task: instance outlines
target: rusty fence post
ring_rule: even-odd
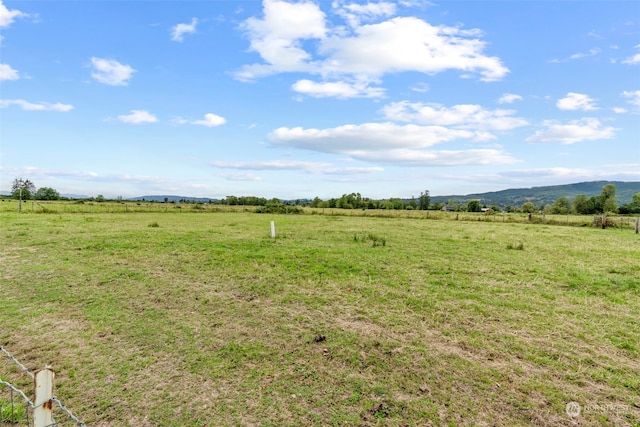
[[[54,372],[50,366],[46,366],[35,374],[35,391],[34,410],[33,414],[34,420],[34,427],[44,427],[54,425],[52,411],[53,386]]]

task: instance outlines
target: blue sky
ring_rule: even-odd
[[[596,180],[640,181],[640,3],[629,1],[278,1],[0,1],[0,190],[8,191],[14,178],[28,178],[38,187],[52,187],[61,193],[131,197],[155,194],[174,194],[215,198],[246,195],[283,198],[330,198],[353,192],[374,198],[417,196],[426,189],[433,195],[460,194]]]

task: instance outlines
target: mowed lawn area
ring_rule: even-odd
[[[640,426],[640,236],[629,230],[509,223],[339,216],[193,212],[143,213],[0,213],[0,344],[32,370],[51,364],[56,372],[56,396],[89,426]],[[0,353],[0,378],[30,391],[31,381]],[[570,418],[565,408],[570,401],[580,404],[580,414]],[[9,399],[8,389],[0,389],[0,403]],[[275,221],[276,237],[271,237],[270,222]],[[66,416],[57,410],[56,421],[66,421]]]

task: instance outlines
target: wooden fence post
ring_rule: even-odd
[[[50,366],[46,366],[35,374],[35,391],[34,410],[33,414],[34,418],[34,427],[44,427],[54,425],[52,410],[53,385],[54,373]]]
[[[635,227],[635,234],[639,234],[640,226],[640,217],[638,217],[636,218]]]

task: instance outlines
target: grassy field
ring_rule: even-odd
[[[336,216],[347,216],[418,219],[522,223],[535,223],[553,225],[576,226],[595,226],[602,223],[594,224],[594,220],[600,221],[601,216],[544,214],[508,213],[501,212],[491,213],[430,211],[414,210],[352,209],[293,207],[305,214]],[[82,213],[87,214],[126,213],[191,213],[254,212],[260,207],[235,205],[231,206],[217,204],[199,203],[170,203],[123,201],[112,201],[100,202],[80,200],[76,201],[23,201],[22,206],[22,213],[51,214]],[[622,230],[635,228],[636,217],[630,216],[614,216],[607,216],[607,224],[611,227]],[[13,213],[18,212],[18,201],[11,199],[0,199],[0,213]]]
[[[31,369],[51,364],[56,372],[56,396],[90,426],[431,426],[640,426],[640,237],[629,230],[492,221],[431,221],[426,219],[316,215],[281,215],[178,209],[148,212],[61,211],[39,214],[34,211],[0,212],[0,343]],[[30,382],[7,358],[0,362],[0,378],[29,390]],[[564,408],[571,401],[581,404],[581,414],[571,419]],[[270,221],[276,221],[277,238],[270,237]],[[8,391],[0,389],[0,404],[8,398]]]

